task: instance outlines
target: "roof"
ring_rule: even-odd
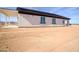
[[[24,8],[20,7],[17,8],[17,9],[19,13],[26,14],[38,15],[43,16],[51,17],[56,18],[65,19],[70,20],[70,18],[63,16],[58,15],[56,14],[45,12],[34,10]]]
[[[8,16],[16,16],[18,13],[18,11],[11,10],[7,9],[0,8],[0,13],[3,13]]]

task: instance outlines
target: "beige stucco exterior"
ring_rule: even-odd
[[[52,26],[56,25],[57,26],[58,25],[63,26],[64,25],[63,22],[64,19],[62,19],[56,18],[56,24],[52,24],[52,17],[45,17],[45,20],[46,24],[40,24],[40,17],[42,16],[35,15],[23,14],[18,14],[17,24],[20,28],[21,27],[34,26]]]
[[[56,24],[59,25],[65,25],[63,23],[64,19],[62,19],[56,18]]]

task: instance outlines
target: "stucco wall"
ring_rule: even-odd
[[[18,16],[17,25],[20,26],[25,26],[23,27],[28,26],[32,26],[33,25],[38,26],[42,26],[45,25],[43,26],[52,25],[52,18],[50,17],[45,17],[46,24],[40,24],[40,16],[34,15],[23,14],[19,14]],[[63,19],[56,19],[56,25],[63,25]]]
[[[59,25],[63,25],[63,20],[65,19],[60,19],[56,18],[56,24]]]
[[[52,18],[50,17],[45,17],[46,23],[46,25],[52,25]]]
[[[29,20],[23,17],[23,15],[19,14],[18,14],[17,23],[18,26],[26,26],[33,25],[28,21]]]

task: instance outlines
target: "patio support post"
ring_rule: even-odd
[[[5,25],[7,25],[7,17],[6,15],[5,21]]]
[[[9,26],[10,25],[10,21],[9,19],[8,22]],[[9,18],[10,19],[10,16],[8,16]]]

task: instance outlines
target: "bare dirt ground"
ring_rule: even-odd
[[[35,51],[41,52],[39,51],[43,52],[47,51],[48,52],[55,51],[53,52],[60,51],[58,52],[66,51],[64,52],[69,51],[69,52],[73,51],[76,52],[74,51],[79,51],[79,25],[71,25],[73,26],[65,27],[52,27],[38,28],[24,28],[10,29],[0,29],[0,51],[18,51],[16,52],[20,51],[20,52],[24,51],[28,51],[32,52],[30,51],[37,52]]]

